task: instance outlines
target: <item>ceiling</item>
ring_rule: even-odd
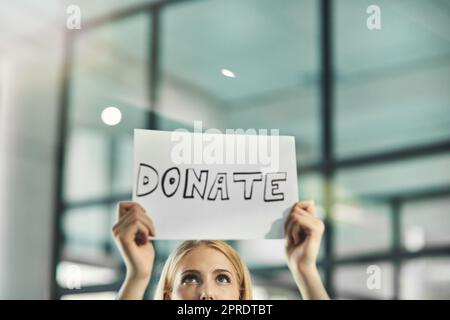
[[[304,150],[313,153],[315,159],[320,153],[320,87],[318,81],[321,69],[319,2],[315,0],[284,0],[282,6],[272,0],[191,0],[169,5],[162,11],[161,28],[161,48],[162,78],[175,80],[209,99],[208,103],[217,107],[217,123],[226,126],[265,128],[281,128],[283,133],[297,136]],[[450,5],[448,1],[393,0],[377,0],[381,10],[382,30],[370,32],[366,27],[366,8],[373,2],[366,0],[335,1],[333,18],[334,54],[336,77],[336,136],[338,153],[343,156],[450,138],[450,94],[446,87],[450,80]],[[56,41],[65,23],[67,4],[79,4],[83,21],[152,1],[50,0],[38,2],[30,0],[8,0],[0,2],[0,38],[0,55],[31,54],[45,41]],[[92,50],[83,52],[91,66],[99,66],[101,62],[110,61],[103,69],[109,72],[101,74],[94,68],[95,75],[83,84],[96,92],[96,96],[115,95],[128,85],[136,87],[131,78],[143,81],[145,74],[137,75],[139,70],[145,71],[150,35],[148,18],[141,17],[103,26],[84,38]],[[226,78],[219,72],[223,68],[231,69],[236,75],[235,79]],[[186,107],[194,109],[197,102],[186,101]],[[146,93],[140,89],[141,101],[145,101]],[[86,98],[87,91],[81,91],[80,95]],[[134,70],[125,74],[125,69]],[[134,91],[128,91],[135,98]],[[97,103],[97,109],[104,105]],[[378,130],[384,124],[385,130]]]
[[[162,61],[164,71],[215,96],[220,100],[233,103],[245,98],[316,85],[320,70],[319,11],[318,0],[283,0],[283,6],[272,0],[211,0],[205,1],[193,0],[167,6],[162,15]],[[393,66],[413,65],[418,61],[425,61],[450,54],[450,3],[444,0],[427,1],[413,0],[405,1],[377,0],[382,12],[382,31],[369,31],[365,26],[367,15],[364,10],[373,2],[366,0],[334,1],[334,27],[335,59],[337,75],[345,82],[354,77],[358,79],[376,72],[390,71]],[[80,5],[83,21],[152,1],[136,0],[121,1],[99,0],[69,0],[59,1],[5,0],[0,3],[0,54],[5,54],[17,47],[33,44],[37,37],[60,31],[67,15],[65,10],[68,4]],[[123,45],[129,49],[135,46],[136,37],[127,30],[115,35],[123,37]],[[235,72],[237,78],[231,81],[220,74],[221,68],[227,68]]]

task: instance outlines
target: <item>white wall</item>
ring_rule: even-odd
[[[0,58],[3,59],[2,70],[0,109],[0,299],[49,299],[50,292],[53,215],[56,139],[56,131],[59,89],[58,80],[61,64],[62,37],[52,28],[48,29],[47,17],[36,15],[17,3],[1,5],[0,9],[3,13],[0,18],[10,15],[6,22],[10,24],[0,32],[0,38],[6,39],[8,46],[7,50],[0,50]],[[28,22],[30,26],[40,26],[33,31],[25,30]],[[9,32],[10,38],[2,38],[5,32]],[[12,12],[18,16],[11,16]]]

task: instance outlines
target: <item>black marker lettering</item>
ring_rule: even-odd
[[[136,196],[141,197],[149,194],[153,192],[157,188],[159,180],[158,172],[151,166],[141,163],[139,166],[137,179]]]
[[[198,177],[194,169],[190,168],[186,170],[185,185],[183,198],[194,198],[194,191],[195,189],[203,200],[206,189],[208,177],[208,170],[200,170],[200,177]]]
[[[276,201],[280,201],[284,200],[284,193],[282,192],[275,192],[278,191],[280,186],[279,183],[281,181],[286,181],[286,172],[278,172],[276,173],[267,173],[265,176],[264,197],[264,201],[267,202]]]
[[[164,194],[168,197],[169,197],[173,196],[176,192],[179,186],[180,180],[180,171],[177,167],[172,167],[165,172],[162,178],[162,189]]]
[[[217,196],[217,195],[220,191],[221,196],[221,200],[229,200],[227,182],[227,173],[217,173],[216,179],[211,187],[208,197],[208,200],[216,200]]]
[[[238,172],[233,174],[233,181],[236,182],[244,182],[244,199],[247,200],[252,199],[254,181],[262,181],[262,173],[260,172]]]

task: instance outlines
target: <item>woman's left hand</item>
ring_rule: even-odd
[[[289,267],[299,273],[306,273],[312,270],[316,269],[316,263],[322,237],[324,230],[324,223],[316,217],[316,211],[314,201],[308,200],[310,201],[301,201],[296,203],[286,221],[285,226],[286,251]]]

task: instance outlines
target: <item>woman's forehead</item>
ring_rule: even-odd
[[[192,270],[196,270],[200,272],[212,272],[219,269],[224,269],[234,273],[233,265],[230,260],[226,257],[224,253],[215,248],[207,246],[199,246],[192,249],[180,260],[179,267],[179,271]]]

